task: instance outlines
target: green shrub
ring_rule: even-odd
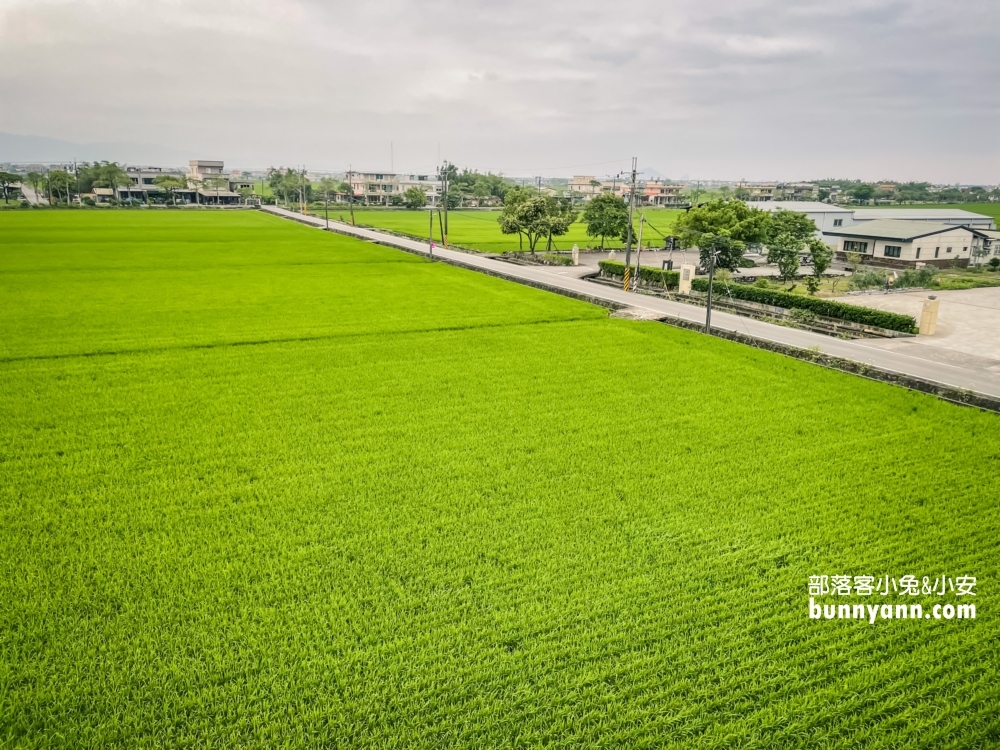
[[[790,311],[790,317],[795,321],[799,323],[811,323],[815,321],[816,315],[813,311],[801,308],[795,308]]]
[[[906,269],[900,273],[894,283],[894,286],[898,288],[923,287],[933,287],[938,270],[930,266],[926,266],[920,269]]]
[[[664,285],[667,289],[676,288],[679,284],[680,275],[678,271],[669,271],[646,267],[640,267],[639,272],[639,279],[651,283]],[[599,267],[607,274],[620,277],[624,275],[625,263],[618,261],[604,260],[599,262]]]
[[[885,285],[886,276],[885,272],[868,269],[856,269],[852,275],[849,284],[852,289],[861,290],[872,288],[879,288]]]
[[[729,287],[729,293],[735,298],[790,309],[803,309],[810,310],[817,315],[908,333],[916,332],[915,319],[910,316],[857,306],[820,298],[797,295],[782,291],[761,289],[757,287],[734,284]],[[692,289],[702,292],[707,292],[708,282],[704,279],[695,279],[692,283]]]
[[[989,265],[994,272],[1000,270],[1000,257],[995,257],[989,260]]]

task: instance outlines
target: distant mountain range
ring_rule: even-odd
[[[93,143],[80,143],[44,137],[0,133],[0,162],[29,163],[47,163],[81,161],[116,161],[125,163],[170,166],[185,166],[190,159],[197,158],[198,154],[190,154],[167,147],[149,144],[121,142]]]

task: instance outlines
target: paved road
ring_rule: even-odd
[[[22,182],[21,187],[21,192],[25,199],[29,204],[39,205],[47,202],[43,197],[30,186]]]
[[[886,370],[909,375],[964,390],[1000,397],[1000,374],[966,366],[922,358],[919,354],[921,337],[893,340],[894,350],[885,350],[878,345],[881,340],[843,340],[807,331],[784,327],[715,310],[712,317],[713,326],[764,340],[806,349],[817,349],[826,354],[863,363]],[[578,275],[591,269],[550,266],[520,266],[484,256],[447,250],[437,247],[433,254],[456,264],[520,282],[570,293],[580,294],[659,315],[694,322],[704,323],[705,309],[683,303],[626,291],[582,280]],[[330,230],[424,254],[428,252],[428,244],[375,230],[356,227],[330,220]],[[325,220],[272,206],[262,206],[263,211],[322,228]],[[914,342],[913,355],[906,353],[907,342]]]

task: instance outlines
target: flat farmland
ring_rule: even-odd
[[[499,211],[475,210],[449,211],[449,243],[481,252],[499,253],[519,250],[518,235],[502,235],[498,222]],[[357,224],[396,232],[424,239],[428,237],[429,228],[428,211],[369,209],[355,209],[355,220]],[[657,231],[667,236],[681,210],[669,209],[644,210],[647,220],[656,229],[644,228],[643,246],[663,246],[663,239]],[[554,239],[555,249],[568,250],[576,243],[580,247],[599,246],[601,240],[587,237],[585,224],[577,220],[566,235]],[[342,205],[330,210],[330,218],[350,221],[350,213]],[[622,247],[623,243],[618,238],[606,238],[605,247]],[[436,242],[441,242],[438,220],[435,214],[434,237]],[[310,212],[322,216],[322,208]],[[544,239],[537,249],[545,250]],[[638,213],[634,222],[638,228]]]
[[[0,217],[0,748],[383,747],[991,748],[1000,740],[1000,626],[993,612],[1000,556],[1000,423],[996,416],[658,323],[618,320],[587,304],[253,212],[23,211]],[[808,578],[818,575],[977,576],[975,620],[817,620],[808,618]]]

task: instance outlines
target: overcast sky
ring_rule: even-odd
[[[222,158],[231,166],[259,167],[300,164],[316,169],[353,168],[427,172],[443,157],[457,164],[518,175],[610,174],[628,166],[630,157],[672,178],[771,179],[842,177],[997,183],[1000,175],[1000,0],[823,0],[694,0],[533,2],[364,0],[347,3],[300,0],[0,0],[0,132],[86,143],[148,144],[195,158]]]

